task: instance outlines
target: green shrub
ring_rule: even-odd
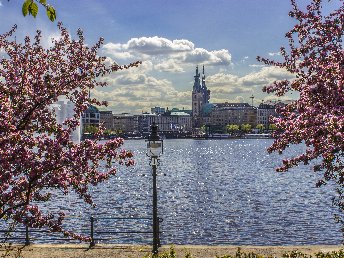
[[[304,254],[298,251],[294,251],[286,253],[282,255],[282,258],[344,258],[344,250],[340,250],[338,251],[334,251],[329,253],[325,253],[321,252],[311,255]],[[169,251],[164,252],[157,255],[148,254],[142,258],[204,258],[202,257],[194,257],[188,252],[187,251],[183,257],[177,257],[174,248],[171,246]],[[242,252],[240,247],[234,255],[230,255],[216,256],[216,258],[274,258],[276,257],[270,256],[265,256],[251,252]]]
[[[216,256],[216,258],[264,258],[264,256],[262,255],[256,254],[252,252],[247,253],[241,252],[241,248],[238,248],[238,249],[235,255],[234,256],[228,255],[220,256]]]
[[[307,255],[297,251],[293,251],[289,253],[284,254],[282,257],[285,258],[344,258],[344,251],[342,250],[338,250],[340,251],[335,251],[328,253],[319,252],[312,256],[313,255]]]
[[[171,246],[169,251],[168,252],[164,252],[159,254],[149,254],[143,257],[146,258],[176,258],[176,254],[174,248]]]

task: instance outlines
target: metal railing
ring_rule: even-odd
[[[98,243],[117,243],[124,244],[128,243],[143,244],[151,243],[153,234],[152,225],[152,218],[142,217],[93,217],[93,216],[88,219],[75,218],[69,218],[69,220],[78,219],[78,223],[79,227],[82,221],[85,224],[75,231],[79,234],[90,237],[90,247],[94,246]],[[26,226],[23,228],[3,229],[0,228],[0,241],[12,242],[23,241],[25,245],[29,245],[32,243],[76,242],[81,241],[70,238],[61,237],[61,233],[54,233],[47,229],[31,228]],[[160,230],[159,228],[159,247],[160,245]],[[162,222],[161,218],[158,222]]]

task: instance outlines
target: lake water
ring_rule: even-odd
[[[286,173],[275,173],[275,168],[286,155],[295,155],[303,150],[298,146],[283,155],[269,154],[265,150],[273,140],[256,140],[252,139],[238,140],[200,140],[184,139],[182,140],[164,140],[164,151],[158,171],[158,203],[159,217],[163,218],[161,240],[162,244],[195,244],[272,245],[319,244],[340,244],[342,240],[340,225],[335,222],[333,217],[336,209],[331,206],[333,193],[330,186],[316,188],[315,184],[320,177],[307,166],[301,166]],[[135,152],[136,167],[130,169],[120,168],[117,175],[107,183],[93,190],[95,201],[98,205],[96,209],[91,209],[75,201],[73,197],[63,201],[74,215],[88,216],[92,214],[96,217],[152,217],[152,177],[148,159],[145,154],[146,144],[144,140],[127,140],[124,147]],[[124,242],[139,241],[140,239],[128,238]],[[108,222],[104,222],[105,229]],[[151,239],[150,235],[145,240]]]

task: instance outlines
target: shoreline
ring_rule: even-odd
[[[28,246],[18,245],[14,245],[13,248],[23,247],[21,255],[22,258],[57,258],[61,257],[72,258],[80,257],[85,258],[106,258],[110,257],[121,258],[141,258],[151,253],[152,247],[147,245],[106,244],[98,244],[93,248],[90,249],[88,244],[33,244]],[[252,252],[265,256],[281,257],[285,253],[294,251],[298,251],[308,255],[313,255],[319,252],[326,253],[343,249],[343,245],[298,245],[288,246],[255,246],[251,245],[243,246],[226,245],[222,246],[190,245],[164,245],[159,248],[159,253],[169,252],[170,248],[172,247],[176,253],[176,257],[184,258],[186,253],[190,253],[192,258],[215,258],[216,256],[233,255],[237,252],[238,248],[240,248],[242,252]],[[12,251],[8,257],[15,257],[15,251]],[[0,250],[0,256],[5,253],[3,246]]]

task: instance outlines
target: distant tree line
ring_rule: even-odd
[[[213,128],[210,126],[204,125],[200,127],[201,132],[206,133],[228,133],[232,135],[239,134],[249,133],[254,131],[260,133],[268,132],[272,132],[276,130],[277,126],[274,124],[270,124],[266,126],[262,124],[258,124],[254,129],[253,126],[249,124],[229,124],[225,126],[220,128]]]

